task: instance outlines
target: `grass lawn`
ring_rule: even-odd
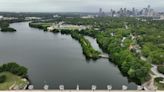
[[[22,80],[22,78],[18,76],[8,72],[4,72],[0,73],[0,75],[5,75],[6,77],[6,81],[4,83],[0,83],[0,90],[6,90],[11,88],[12,87],[20,89],[24,88],[25,84],[26,86],[28,82],[24,80]]]

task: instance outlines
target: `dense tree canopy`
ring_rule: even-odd
[[[6,79],[6,76],[4,75],[0,75],[0,83],[4,83]]]
[[[50,23],[54,22],[57,23],[61,21],[63,21],[67,24],[84,25],[89,25],[92,27],[89,29],[83,30],[75,32],[64,30],[60,32],[66,34],[71,34],[72,37],[80,42],[83,48],[83,52],[88,56],[90,57],[91,55],[95,56],[99,55],[98,54],[99,53],[93,50],[92,49],[90,45],[86,39],[84,39],[82,35],[87,35],[96,38],[97,41],[99,45],[106,53],[110,54],[110,60],[117,65],[118,65],[121,71],[130,78],[136,80],[140,83],[141,83],[149,79],[149,75],[151,66],[151,63],[156,64],[164,64],[164,43],[164,21],[154,20],[150,18],[135,18],[123,17],[117,18],[109,17],[85,19],[79,18],[78,17],[74,18],[63,18],[63,17],[55,20],[51,20]],[[147,60],[142,60],[141,57],[145,57],[146,59]]]
[[[25,77],[27,74],[27,68],[26,68],[23,66],[21,66],[15,63],[6,63],[8,64],[4,64],[0,66],[0,72],[10,72],[19,76]]]

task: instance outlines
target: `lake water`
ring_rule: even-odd
[[[106,85],[111,84],[114,90],[115,89],[121,89],[122,85],[127,85],[129,90],[130,89],[136,89],[136,84],[132,82],[129,83],[127,77],[122,76],[122,75],[117,67],[106,59],[99,59],[95,61],[91,60],[86,60],[84,55],[82,53],[82,49],[79,43],[68,35],[62,35],[59,33],[57,34],[49,32],[45,32],[41,30],[37,29],[31,28],[28,26],[28,22],[23,22],[19,23],[14,23],[9,26],[14,28],[18,31],[17,32],[11,33],[4,33],[0,32],[0,64],[6,63],[9,62],[15,62],[28,68],[28,75],[31,82],[34,86],[35,89],[43,89],[43,84],[48,84],[51,89],[57,89],[59,85],[63,84],[64,85],[66,89],[75,89],[77,84],[80,86],[80,89],[90,89],[92,84],[93,85],[97,85],[97,89],[106,89]],[[99,49],[98,45],[95,43],[95,39],[89,38],[91,42],[92,41],[93,41],[92,45],[97,45],[92,47]]]

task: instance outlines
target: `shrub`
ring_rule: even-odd
[[[5,75],[1,75],[0,78],[0,83],[1,83],[5,82],[6,78],[6,76]]]
[[[157,68],[160,73],[164,74],[164,66],[162,65],[160,66],[157,67]]]
[[[2,64],[4,65],[0,66],[1,72],[10,72],[16,75],[24,77],[27,75],[27,68],[26,68],[23,66],[21,66],[15,63],[10,63],[6,64]]]
[[[15,32],[16,30],[12,28],[2,28],[1,31],[4,32]]]

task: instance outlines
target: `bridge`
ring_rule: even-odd
[[[101,58],[105,58],[108,59],[109,57],[109,55],[107,54],[101,54],[99,55]]]

